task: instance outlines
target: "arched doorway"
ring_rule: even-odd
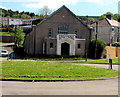
[[[69,44],[65,42],[66,43],[62,43],[61,46],[61,55],[66,55],[64,56],[69,55],[70,45],[71,44]]]

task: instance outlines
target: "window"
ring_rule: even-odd
[[[48,37],[51,37],[52,35],[52,30],[50,28],[48,31]]]
[[[68,26],[66,25],[61,25],[63,26],[59,26],[58,29],[58,33],[61,34],[67,34],[68,32]]]
[[[53,48],[53,43],[50,43],[50,48]]]
[[[78,35],[78,31],[75,31],[76,37],[77,39]]]
[[[80,43],[79,45],[78,43],[78,49],[82,48],[81,47]]]
[[[112,27],[112,32],[114,32],[114,27]]]

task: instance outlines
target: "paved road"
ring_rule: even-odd
[[[107,80],[90,81],[73,82],[1,82],[2,84],[2,91],[3,95],[118,95],[118,80],[116,77],[115,79]]]
[[[118,95],[118,80],[116,77],[115,79],[105,80],[89,81],[74,82],[0,82],[1,83],[2,83],[2,94],[5,95]],[[109,65],[101,64],[84,64],[82,63],[82,65],[84,65],[95,66],[105,68],[109,68]],[[113,65],[113,69],[118,70],[118,65]],[[81,65],[81,64],[77,64],[77,65]]]

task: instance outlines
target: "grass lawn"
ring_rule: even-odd
[[[86,62],[84,58],[55,58],[57,59],[52,59],[52,61],[66,62],[68,63],[89,63],[102,64],[108,64],[109,63],[109,59],[88,59],[87,62]],[[120,64],[120,58],[112,58],[112,63],[115,64]]]
[[[76,65],[68,63],[59,62],[55,61],[38,61],[31,60],[27,61],[3,61],[2,64],[2,75],[4,79],[6,78],[10,79],[9,78],[15,79],[13,78],[20,79],[18,78],[25,79],[60,79],[90,79],[105,78],[118,76],[118,72],[114,70],[110,70],[102,68],[92,67],[88,66]]]
[[[78,60],[75,62],[82,63],[91,63],[104,64],[108,64],[109,63],[109,59],[104,59],[94,60],[90,59],[89,61],[89,58],[87,62],[85,61]],[[113,64],[117,64],[120,63],[120,58],[113,58],[112,61]]]
[[[54,59],[39,59],[39,58],[35,58],[34,60],[42,60],[43,61],[43,60],[47,60],[47,61],[57,61],[57,62],[65,62],[65,63],[95,63],[95,64],[109,64],[109,59],[88,59],[87,62],[85,61],[85,58],[54,58]],[[120,64],[120,58],[112,58],[112,62],[113,64]],[[32,59],[33,60],[33,59]]]

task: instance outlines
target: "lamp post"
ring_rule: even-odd
[[[120,42],[119,39],[120,41],[119,36],[120,32],[119,34],[120,29],[118,25],[118,35],[117,42]]]
[[[97,44],[98,32],[98,21],[96,21],[96,29],[95,40],[96,38],[95,45],[95,60],[97,57]]]
[[[87,63],[87,34],[86,32],[86,37],[85,50],[85,60]],[[86,16],[87,20],[87,23],[85,24],[88,24],[88,15]]]

